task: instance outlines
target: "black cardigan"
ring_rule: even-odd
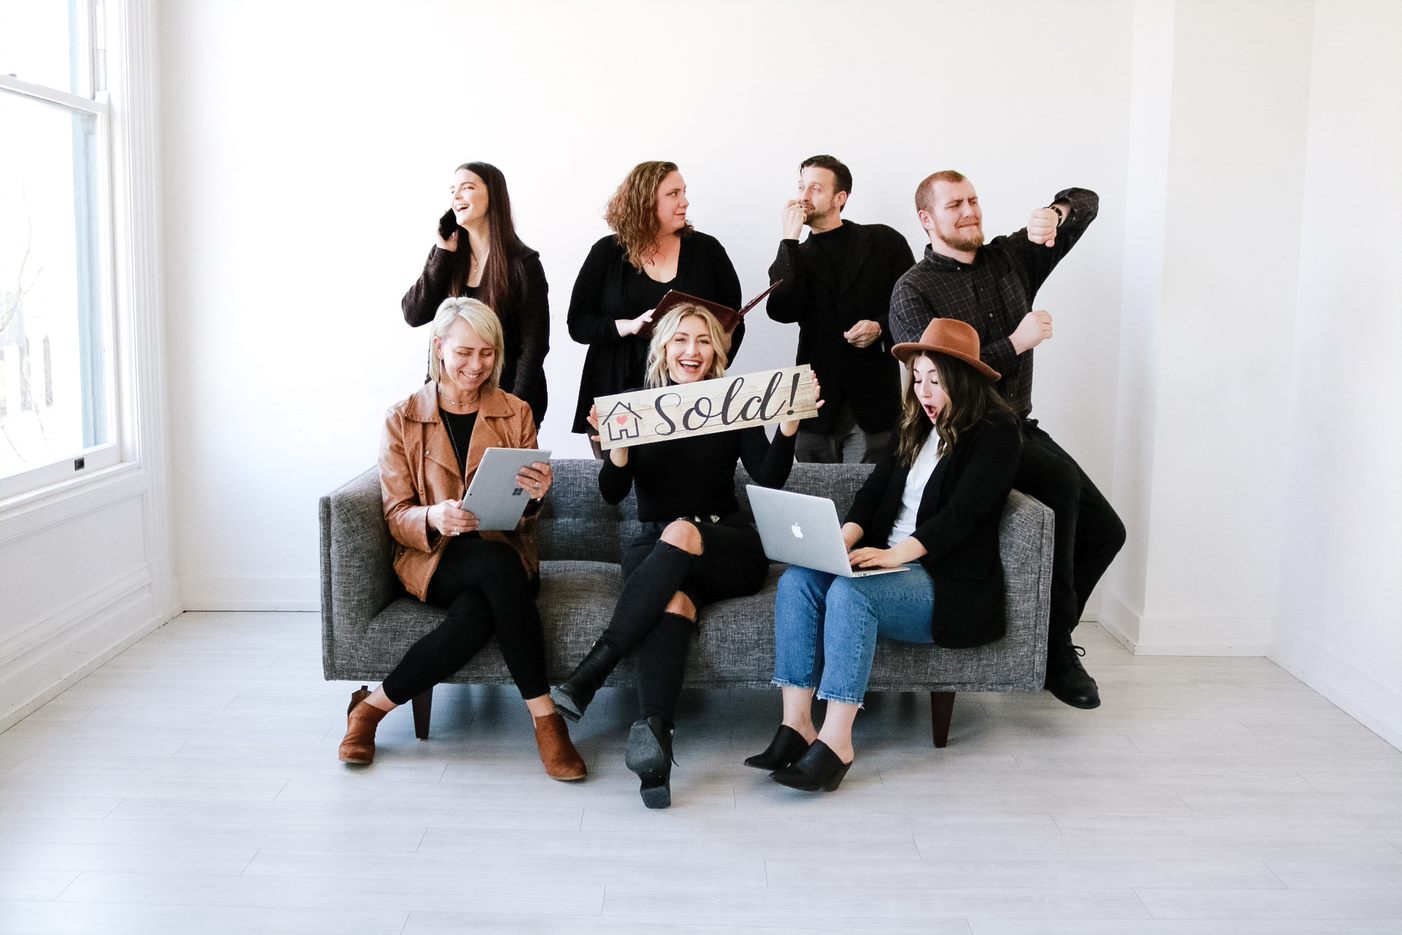
[[[538,252],[517,241],[510,254],[510,292],[508,301],[493,309],[502,323],[505,354],[500,387],[528,403],[539,429],[549,401],[543,362],[549,350],[549,316],[548,285]],[[453,253],[434,246],[430,250],[422,275],[403,297],[401,307],[406,323],[415,327],[432,322],[439,306],[451,294]],[[483,299],[481,286],[465,288],[463,297]],[[465,233],[459,241],[465,244]]]
[[[920,561],[933,580],[934,601],[931,620],[932,642],[947,649],[980,646],[1000,638],[1005,633],[1004,582],[997,531],[1019,461],[1021,445],[1020,426],[1009,416],[990,417],[970,428],[938,463],[922,494],[913,535],[928,551]],[[854,499],[845,521],[860,525],[864,534],[858,545],[884,549],[898,515],[909,469],[890,454],[877,465]]]
[[[892,345],[888,320],[892,290],[898,279],[915,264],[914,257],[906,238],[886,225],[864,225],[847,221],[849,241],[842,270],[832,269],[812,237],[800,244],[797,240],[781,240],[775,261],[769,269],[769,281],[783,280],[767,298],[767,313],[775,322],[800,324],[796,363],[810,363],[820,380],[826,404],[816,419],[806,423],[804,429],[830,434],[833,419],[844,403],[849,404],[859,426],[867,432],[882,432],[895,426],[900,410],[900,366],[889,352]],[[856,348],[841,336],[859,320],[874,320],[882,327],[882,337],[866,348]]]
[[[612,233],[595,242],[584,262],[574,285],[567,318],[569,334],[577,343],[588,344],[572,431],[578,433],[592,432],[586,418],[596,396],[620,393],[644,383],[644,369],[649,339],[633,335],[620,338],[614,320],[635,318],[653,306],[636,307],[627,300],[626,277],[646,275],[628,262],[625,250]],[[664,286],[738,309],[742,298],[737,274],[722,245],[714,237],[695,231],[682,238],[676,277]],[[733,334],[730,356],[732,362],[743,338],[744,323]]]

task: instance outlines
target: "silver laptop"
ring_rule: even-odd
[[[530,500],[530,494],[516,484],[515,477],[521,468],[537,461],[550,462],[550,450],[532,449],[487,448],[461,503],[461,508],[472,512],[478,517],[480,531],[508,531],[516,528]]]
[[[835,505],[831,499],[747,484],[747,492],[766,555],[769,559],[845,577],[861,577],[909,570],[904,567],[854,570],[850,565]]]

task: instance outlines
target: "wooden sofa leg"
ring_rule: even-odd
[[[930,692],[932,723],[933,743],[936,748],[943,748],[947,745],[955,696],[956,692]]]
[[[431,687],[412,699],[412,710],[416,737],[421,740],[428,740],[429,730],[432,702],[433,689]]]

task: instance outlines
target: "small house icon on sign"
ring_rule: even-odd
[[[605,417],[604,422],[607,428],[607,436],[610,442],[639,438],[641,434],[641,421],[639,415],[627,403],[619,401],[609,412]]]

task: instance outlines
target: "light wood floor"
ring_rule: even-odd
[[[430,741],[415,741],[408,710],[395,711],[382,726],[379,759],[362,770],[335,761],[349,685],[322,683],[315,614],[187,614],[158,631],[0,737],[0,931],[7,933],[328,933],[404,935],[457,932],[622,933],[808,932],[1270,935],[1402,933],[1402,754],[1263,658],[1133,658],[1092,624],[1077,633],[1106,701],[1100,710],[1081,713],[1042,696],[961,695],[948,749],[933,750],[924,696],[878,696],[859,720],[858,760],[838,793],[809,796],[782,788],[740,761],[763,747],[777,722],[775,692],[687,693],[679,723],[673,809],[645,811],[621,756],[632,698],[607,690],[574,733],[592,773],[585,783],[553,784],[539,768],[524,707],[511,689],[440,688]]]

